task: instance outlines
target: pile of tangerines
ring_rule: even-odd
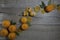
[[[36,15],[35,14],[34,15],[31,9],[32,8],[26,8],[26,10],[25,10],[23,15],[21,19],[19,19],[19,21],[21,24],[19,28],[17,28],[16,23],[12,22],[14,21],[8,20],[3,20],[2,24],[3,28],[4,29],[0,30],[0,36],[4,37],[8,37],[9,40],[14,40],[16,37],[18,32],[20,32],[28,29],[30,25],[31,20],[32,22],[32,17]],[[30,15],[30,16],[29,17],[29,15]]]
[[[11,21],[9,20],[4,20],[2,23],[3,28],[4,29],[0,30],[0,36],[5,37],[7,37],[11,40],[12,40],[16,37],[16,33],[15,33],[17,30],[16,25],[11,24]]]

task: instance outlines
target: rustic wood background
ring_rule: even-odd
[[[37,13],[37,15],[33,18],[32,19],[31,25],[32,23],[32,25],[28,30],[21,33],[20,36],[17,37],[16,40],[60,40],[60,12],[56,10],[53,10],[53,11],[47,14],[48,13],[44,14],[41,14],[41,12]],[[17,24],[18,24],[18,20],[23,16],[19,16],[17,15],[22,15],[22,11],[23,12],[25,8],[29,6],[30,7],[35,7],[35,6],[40,4],[41,2],[41,0],[5,0],[0,0],[0,24],[1,24],[2,20],[7,19],[9,19],[17,22]],[[59,4],[60,2],[60,0],[52,0],[52,4],[53,3]],[[5,37],[4,39],[1,37],[0,36],[0,40],[5,40]],[[46,3],[48,2],[46,0],[42,0],[43,1]],[[0,29],[3,27],[1,25]],[[16,26],[18,27],[20,25]]]

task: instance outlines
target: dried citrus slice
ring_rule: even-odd
[[[35,12],[38,12],[40,10],[40,6],[36,6],[34,9]]]

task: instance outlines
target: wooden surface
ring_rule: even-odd
[[[60,12],[56,10],[53,10],[53,11],[47,14],[47,13],[46,14],[41,14],[41,12],[37,13],[37,15],[34,18],[32,18],[32,22],[31,22],[32,26],[27,31],[22,32],[20,35],[21,35],[16,38],[16,40],[60,40]],[[40,2],[41,2],[41,0],[6,0],[6,1],[3,0],[3,1],[2,0],[0,1],[1,3],[5,3],[4,6],[3,6],[0,4],[1,6],[0,6],[0,12],[2,12],[0,13],[0,16],[3,16],[0,18],[1,19],[0,22],[1,22],[2,20],[4,20],[4,19],[10,19],[10,20],[16,21],[18,23],[18,21],[22,16],[18,16],[18,15],[22,15],[22,12],[24,11],[25,7],[30,6],[30,7],[33,7],[41,3]],[[60,0],[54,0],[54,3],[60,3]],[[1,40],[5,40],[0,37]],[[46,0],[43,0],[43,1],[46,1]],[[1,13],[3,13],[1,14]],[[1,18],[2,18],[2,19]],[[1,26],[2,27],[2,26]],[[18,27],[18,26],[17,26]]]

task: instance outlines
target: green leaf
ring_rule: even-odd
[[[51,4],[51,0],[49,0],[48,3],[49,6]]]
[[[13,22],[12,25],[16,25],[16,22]]]
[[[42,7],[44,6],[40,5],[41,8],[44,8]]]
[[[60,4],[57,4],[57,8],[58,6],[59,8]]]
[[[16,22],[11,21],[11,25],[16,25]]]
[[[28,25],[31,26],[30,22],[28,22]]]
[[[41,1],[43,9],[45,6],[46,6],[44,2],[42,1]]]
[[[20,34],[19,32],[15,32],[18,37]]]

